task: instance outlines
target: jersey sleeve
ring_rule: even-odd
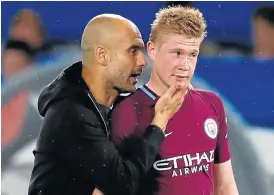
[[[118,146],[128,137],[132,135],[134,132],[138,122],[137,121],[136,109],[133,102],[130,97],[125,99],[125,100],[116,105],[112,112],[111,117],[111,138],[115,145]]]
[[[219,114],[218,115],[219,121],[219,131],[217,141],[217,145],[215,153],[215,164],[217,164],[225,162],[229,160],[230,160],[231,156],[229,147],[228,138],[228,127],[227,120],[224,107],[222,100],[218,96]]]

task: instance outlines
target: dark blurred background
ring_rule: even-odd
[[[94,2],[21,2],[1,2],[1,93],[2,101],[1,106],[2,118],[1,128],[2,180],[2,194],[15,195],[27,193],[30,172],[33,161],[32,151],[38,134],[41,121],[37,111],[37,100],[39,92],[63,69],[72,63],[81,59],[80,43],[82,33],[88,21],[97,14],[108,13],[119,14],[133,21],[139,28],[146,43],[150,32],[150,25],[155,17],[155,13],[164,6],[177,4],[196,7],[203,13],[208,25],[208,36],[201,47],[201,51],[193,84],[197,87],[213,90],[220,94],[224,101],[228,116],[233,164],[236,179],[241,195],[273,195],[274,177],[274,107],[274,2],[190,2]],[[148,67],[138,85],[143,84],[149,79],[150,67]]]

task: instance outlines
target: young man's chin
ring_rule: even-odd
[[[172,84],[172,85],[176,84],[175,85],[180,87],[181,88],[187,88],[190,84],[188,80],[186,79],[182,79],[184,80],[175,80]]]

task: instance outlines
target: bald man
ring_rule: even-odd
[[[35,160],[29,187],[28,195],[91,195],[96,187],[105,194],[133,194],[138,186],[138,181],[152,166],[159,148],[165,137],[163,133],[169,120],[179,108],[182,102],[182,88],[173,85],[158,102],[155,107],[155,115],[151,124],[146,130],[144,136],[126,143],[127,149],[123,156],[118,152],[109,137],[110,131],[109,113],[116,97],[122,92],[132,92],[136,90],[137,77],[142,73],[142,69],[146,66],[146,61],[142,51],[144,44],[138,28],[130,21],[120,16],[107,14],[94,17],[87,25],[83,33],[82,39],[83,59],[67,68],[41,92],[38,102],[38,108],[40,115],[44,118],[34,153]],[[134,113],[134,108],[128,108],[125,114]]]

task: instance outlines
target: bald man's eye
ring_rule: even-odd
[[[134,48],[135,49],[131,49],[131,51],[130,51],[132,55],[136,56],[134,55],[136,55],[138,50]]]

